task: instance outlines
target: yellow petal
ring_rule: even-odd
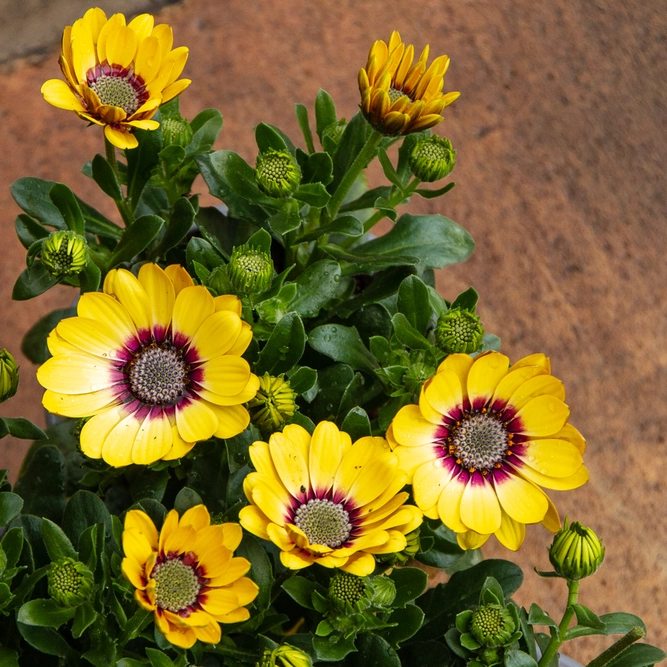
[[[490,535],[485,535],[477,533],[474,531],[469,531],[457,534],[457,541],[460,547],[465,550],[469,550],[478,549],[486,543]]]
[[[284,525],[288,519],[288,509],[276,491],[264,483],[259,483],[252,489],[252,501],[257,505],[264,515],[277,525]],[[267,532],[269,531],[267,526]]]
[[[105,104],[102,104],[97,107],[95,111],[99,116],[103,122],[111,125],[115,125],[126,119],[127,115],[125,110],[117,106]]]
[[[47,80],[42,86],[41,92],[47,102],[56,107],[63,109],[83,112],[86,110],[79,99],[75,95],[69,86],[63,81],[55,79]]]
[[[168,86],[176,81],[182,72],[188,59],[189,51],[187,47],[181,46],[183,47],[178,47],[170,52],[166,59],[167,60],[172,62],[173,66],[169,77],[166,82]]]
[[[515,391],[528,380],[538,375],[542,375],[547,374],[545,370],[537,366],[527,366],[522,368],[513,369],[499,382],[494,393],[492,401],[493,406],[497,401],[501,404],[507,404],[510,398]]]
[[[221,615],[216,615],[216,620],[220,623],[230,624],[235,623],[239,623],[247,621],[250,617],[250,613],[246,607],[241,607],[227,614]]]
[[[140,129],[152,131],[158,129],[160,125],[157,121],[146,119],[142,120],[131,120],[123,123],[124,126],[129,126]]]
[[[264,513],[256,506],[251,505],[243,508],[239,511],[239,522],[247,531],[265,540],[270,540],[267,530],[267,526],[271,523]]]
[[[543,475],[550,477],[564,478],[574,475],[584,463],[580,451],[572,444],[564,440],[552,439],[540,439],[525,443],[526,450],[519,457],[523,462]]]
[[[442,521],[447,527],[456,532],[466,532],[469,528],[462,522],[460,512],[461,499],[466,488],[466,484],[460,476],[454,476],[441,492],[438,504],[438,513]]]
[[[310,487],[308,468],[308,462],[303,455],[301,447],[281,433],[275,433],[271,436],[270,447],[271,456],[277,472],[283,484],[292,496],[304,502]]]
[[[100,321],[78,316],[61,320],[58,324],[56,330],[60,337],[83,352],[107,360],[113,359],[125,363],[128,359],[128,351],[124,346],[123,335],[119,336],[116,331]]]
[[[322,496],[330,490],[332,486],[342,459],[342,445],[338,428],[331,422],[323,421],[316,426],[310,445],[310,457],[309,462],[310,484],[318,496]]]
[[[98,357],[81,352],[77,354],[73,353],[58,355],[47,360],[37,371],[37,379],[44,388],[63,394],[83,394],[95,392],[113,386],[119,379],[120,375],[109,362]]]
[[[175,423],[171,423],[171,430],[172,444],[171,448],[162,458],[162,460],[174,460],[179,459],[186,455],[193,448],[196,443],[194,442],[186,442],[179,434],[177,425]]]
[[[147,294],[140,282],[132,273],[124,269],[118,269],[108,272],[103,288],[106,293],[116,297],[131,317],[142,340],[150,338],[151,327],[152,323],[151,318],[152,307]]]
[[[99,391],[83,394],[61,394],[49,390],[45,391],[42,401],[44,408],[51,413],[65,417],[76,418],[88,417],[108,409],[112,404],[119,402],[117,396],[117,392],[112,389],[104,389]]]
[[[246,408],[241,405],[220,406],[212,403],[207,403],[207,407],[215,414],[218,421],[217,430],[213,433],[216,437],[224,439],[233,437],[241,433],[246,429],[250,422],[249,414]]]
[[[439,373],[445,370],[450,370],[458,376],[462,387],[467,388],[467,377],[474,360],[470,355],[457,353],[459,354],[450,354],[438,367],[437,372]]]
[[[511,550],[516,551],[520,548],[525,538],[526,530],[525,524],[513,520],[507,513],[503,511],[500,529],[495,533],[496,537],[502,545]]]
[[[199,596],[199,601],[204,610],[209,613],[215,615],[223,615],[231,612],[239,606],[236,601],[236,595],[227,589],[211,589]]]
[[[555,439],[564,440],[568,441],[576,447],[582,455],[585,453],[586,445],[585,439],[579,431],[575,427],[568,423],[563,426],[563,428],[551,437]]]
[[[250,379],[250,367],[247,361],[241,357],[224,355],[210,359],[201,366],[202,376],[198,383],[210,391],[222,396],[230,396],[238,394],[245,388]]]
[[[90,458],[97,459],[102,458],[102,451],[105,439],[120,421],[125,417],[126,413],[122,406],[115,406],[94,416],[84,424],[80,436],[80,445],[82,453]]]
[[[127,347],[134,350],[138,336],[135,325],[126,309],[114,298],[110,295],[98,292],[87,292],[80,297],[77,307],[77,312],[80,317],[89,318],[105,325],[107,329],[111,328]]]
[[[132,63],[137,51],[138,41],[137,34],[128,26],[120,27],[108,35],[106,43],[106,53],[108,64],[116,64],[123,68],[127,67]]]
[[[295,570],[302,569],[311,565],[316,561],[315,557],[301,550],[293,549],[295,550],[289,552],[283,551],[280,552],[280,559],[283,566],[289,569]]]
[[[91,8],[84,13],[83,21],[87,23],[94,43],[97,43],[100,32],[107,20],[105,12],[100,8]]]
[[[236,406],[247,402],[254,398],[259,388],[259,378],[251,374],[247,383],[239,393],[229,396],[222,396],[203,388],[198,388],[196,393],[203,399],[208,402],[218,406]]]
[[[189,525],[199,531],[210,525],[210,515],[204,504],[199,504],[187,510],[180,519],[179,525]]]
[[[143,567],[133,558],[123,558],[121,565],[121,570],[123,574],[135,588],[142,590],[146,588],[146,579]]]
[[[356,576],[368,576],[375,570],[375,559],[371,554],[365,553],[357,553],[350,557],[345,564],[340,569]]]
[[[176,297],[173,311],[172,326],[174,341],[178,348],[191,340],[204,321],[214,313],[214,307],[213,298],[204,286],[193,286],[182,289]]]
[[[128,24],[128,28],[132,29],[136,35],[138,43],[140,43],[148,38],[152,33],[154,26],[154,17],[149,14],[142,14],[137,16]]]
[[[541,353],[529,355],[519,360],[512,365],[511,370],[528,366],[537,366],[545,370],[549,375],[551,371],[550,361],[548,357]]]
[[[351,450],[346,456],[346,460],[354,457],[361,443],[365,441],[368,448],[372,450],[372,463],[363,464],[359,473],[346,494],[346,498],[357,507],[367,504],[382,494],[400,472],[398,468],[398,458],[389,449],[384,438],[362,438],[354,444]],[[341,492],[345,493],[346,489],[336,486]]]
[[[442,415],[448,416],[459,411],[462,405],[463,399],[462,387],[458,377],[453,371],[445,369],[434,376],[424,390],[424,398],[436,412]]]
[[[163,90],[162,94],[163,104],[169,101],[177,96],[182,92],[191,84],[191,80],[187,79],[181,79],[170,84]]]
[[[514,520],[524,524],[537,523],[542,521],[548,509],[548,501],[543,491],[533,484],[515,474],[507,473],[502,474],[494,473],[494,480],[495,491],[503,510]]]
[[[219,643],[221,639],[221,628],[218,622],[213,621],[204,627],[197,627],[193,629],[198,640],[206,643],[215,644]]]
[[[72,45],[73,68],[78,81],[82,84],[86,79],[86,75],[89,70],[97,65],[96,51],[90,27],[87,22],[80,19],[73,24],[71,33]]]
[[[481,406],[491,398],[499,382],[507,375],[509,367],[509,358],[506,356],[497,352],[489,352],[476,358],[469,372],[467,381],[468,397],[473,408],[478,410],[477,405]]]
[[[150,305],[152,329],[157,340],[162,340],[170,325],[175,298],[173,284],[162,269],[157,264],[147,263],[142,266],[138,275],[138,281],[144,289]]]
[[[132,452],[135,439],[143,421],[133,413],[127,416],[114,426],[105,439],[102,449],[102,458],[110,465],[114,467],[123,467],[132,463]]]
[[[350,490],[357,479],[362,469],[374,460],[374,455],[384,456],[382,447],[375,448],[375,440],[380,440],[384,443],[383,439],[379,438],[365,437],[357,441],[346,455],[342,459],[334,478],[334,490],[346,496],[349,494]],[[365,503],[356,503],[360,505]]]
[[[536,397],[545,395],[554,396],[562,401],[565,399],[565,392],[563,384],[560,380],[550,375],[541,374],[526,381],[522,384],[514,391],[509,400],[509,405],[518,411],[522,408],[531,400]]]
[[[218,426],[218,419],[216,415],[203,401],[195,399],[184,401],[176,407],[176,422],[180,436],[187,442],[195,442],[208,439],[215,433]]]
[[[250,562],[244,558],[237,557],[232,559],[224,573],[216,577],[211,577],[210,586],[215,587],[228,585],[237,579],[247,574],[251,566]]]
[[[547,499],[549,506],[547,513],[542,521],[542,525],[548,530],[553,533],[556,533],[561,528],[561,524],[559,516],[557,509],[551,500],[547,495]]]
[[[236,340],[227,352],[227,354],[242,356],[252,341],[252,330],[249,324],[243,321],[241,325],[242,326],[241,330]]]
[[[443,467],[441,460],[436,460],[424,464],[415,471],[412,483],[415,503],[423,510],[430,508],[437,504],[441,493],[444,488],[450,481],[452,474],[448,467]]]
[[[392,423],[394,437],[399,444],[412,447],[433,443],[437,441],[439,427],[438,427],[423,417],[418,406],[414,405],[407,405],[399,410]]]
[[[231,311],[220,311],[212,314],[204,321],[193,336],[190,349],[196,351],[197,359],[202,361],[226,354],[238,337],[242,329],[240,317]],[[211,299],[211,307],[213,307],[212,298]]]
[[[473,473],[466,486],[460,502],[460,515],[462,523],[475,532],[482,534],[490,534],[495,532],[500,528],[501,520],[501,511],[497,496],[491,483],[487,481],[485,477],[479,473]]]
[[[168,417],[161,411],[154,411],[154,413],[145,418],[141,427],[137,433],[132,450],[132,462],[139,465],[147,465],[155,462],[162,458],[171,448],[172,444],[171,426]]]
[[[135,71],[137,75],[141,77],[145,85],[151,82],[158,73],[162,59],[161,47],[157,37],[149,37],[139,43],[135,65]]]
[[[158,532],[151,518],[144,512],[140,510],[130,510],[125,514],[124,527],[127,530],[137,530],[145,535],[153,550],[157,550],[158,546]]]
[[[412,483],[413,477],[416,471],[421,465],[432,462],[441,456],[441,451],[438,446],[430,445],[423,445],[425,446],[412,447],[397,446],[394,450],[399,459],[399,468],[407,474],[406,483]]]
[[[525,465],[517,469],[522,477],[524,477],[544,488],[556,490],[569,490],[577,488],[588,482],[590,475],[588,469],[582,465],[576,473],[571,476],[558,478],[544,475],[535,470],[529,466]]]
[[[517,414],[514,421],[510,422],[510,426],[518,425],[521,433],[530,436],[544,437],[554,435],[564,426],[569,416],[569,408],[562,400],[550,395],[534,397]]]
[[[147,536],[142,531],[126,528],[122,534],[123,551],[127,557],[140,564],[145,564],[153,551],[151,544]]]
[[[112,15],[101,29],[97,39],[97,46],[96,44],[98,60],[100,62],[107,60],[106,43],[110,34],[114,32],[119,28],[125,26],[125,18],[123,14],[119,13]]]
[[[174,286],[175,294],[177,297],[185,287],[190,287],[194,286],[193,280],[187,272],[181,265],[173,264],[166,267],[165,272],[173,284]]]
[[[134,135],[122,129],[115,129],[108,125],[106,125],[104,129],[104,133],[109,142],[119,149],[124,150],[136,148],[138,145],[138,141]]]
[[[166,540],[179,528],[179,516],[177,510],[171,510],[165,518],[159,537],[159,542],[158,547],[160,554],[165,554],[165,548]]]
[[[173,32],[171,26],[164,24],[158,24],[153,29],[151,34],[158,39],[160,45],[162,58],[166,57],[171,50],[173,43]]]
[[[243,535],[240,525],[236,523],[228,522],[221,525],[223,535],[222,540],[223,545],[232,552],[236,550],[242,541]]]

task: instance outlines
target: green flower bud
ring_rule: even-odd
[[[52,233],[44,242],[41,249],[41,258],[48,271],[55,276],[67,276],[79,274],[86,265],[88,258],[88,251],[86,242],[84,238],[72,231],[57,231]]]
[[[255,177],[259,187],[264,193],[272,197],[281,198],[290,197],[299,187],[301,180],[301,171],[294,157],[287,151],[280,151],[273,149],[269,149],[257,157]]]
[[[322,133],[322,140],[324,144],[327,140],[335,146],[338,145],[347,126],[345,119],[339,119],[339,120],[326,126]]]
[[[244,244],[233,249],[228,268],[228,277],[233,287],[240,296],[247,296],[251,294],[258,294],[266,290],[270,285],[274,270],[273,263],[269,255],[260,249]]]
[[[417,529],[406,535],[407,545],[402,551],[397,553],[380,555],[379,558],[383,563],[387,563],[391,565],[401,564],[405,564],[409,559],[414,557],[419,552],[420,548],[419,529]]]
[[[577,522],[573,522],[569,528],[567,518],[563,527],[555,536],[549,551],[549,558],[557,574],[568,580],[578,580],[594,574],[603,562],[605,551],[601,541],[592,529],[584,526]]]
[[[312,667],[312,663],[310,657],[304,652],[288,644],[284,644],[273,650],[265,650],[261,662],[256,664],[256,667]]]
[[[385,576],[374,576],[369,581],[372,591],[371,601],[373,605],[380,606],[390,606],[396,597],[396,586],[393,580]]]
[[[48,591],[50,596],[60,604],[66,607],[74,607],[83,603],[89,598],[93,588],[93,574],[84,564],[69,557],[65,557],[52,563],[48,575]]]
[[[297,395],[291,387],[288,380],[281,376],[274,377],[267,373],[260,379],[260,387],[255,397],[248,404],[252,422],[261,430],[267,432],[273,432],[279,429],[283,423],[293,416],[297,409],[295,401]]]
[[[18,367],[14,358],[9,351],[5,349],[0,349],[0,403],[15,395],[18,387],[19,380]]]
[[[439,137],[435,135],[418,141],[410,154],[409,164],[411,172],[415,177],[424,182],[433,182],[441,179],[450,174],[455,165],[456,153],[448,139]]]
[[[332,577],[329,585],[328,596],[332,606],[338,613],[351,613],[354,611],[359,612],[371,605],[369,599],[372,592],[368,582],[367,578],[358,576],[342,571],[337,571]]]
[[[496,604],[487,604],[474,611],[471,617],[468,631],[477,642],[482,646],[488,648],[495,648],[507,644],[514,634],[516,627],[511,615],[503,606]]]
[[[161,123],[163,147],[174,145],[185,147],[189,145],[192,140],[193,133],[189,122],[178,114],[164,118]]]
[[[457,307],[449,311],[440,317],[436,325],[435,336],[436,343],[441,350],[448,353],[471,353],[476,351],[481,344],[484,334],[484,329],[478,316],[471,312]]]

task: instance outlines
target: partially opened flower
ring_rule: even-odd
[[[274,542],[281,550],[281,561],[286,568],[299,569],[317,563],[329,568],[337,567],[360,576],[370,574],[375,568],[374,554],[394,553],[406,548],[406,534],[421,524],[422,514],[418,508],[404,504],[409,494],[401,491],[406,481],[406,474],[399,466],[399,460],[382,437],[364,437],[352,444],[350,437],[330,422],[320,422],[311,437],[300,425],[287,425],[282,432],[271,435],[269,443],[257,441],[250,448],[250,457],[256,470],[244,479],[244,490],[251,505],[240,510],[239,521],[245,529],[262,538]]]
[[[418,60],[414,62],[414,47],[403,43],[398,32],[394,30],[387,44],[381,40],[376,41],[371,48],[366,68],[361,69],[358,76],[362,111],[367,120],[379,131],[387,135],[403,135],[427,129],[441,122],[443,109],[461,96],[459,92],[443,93],[445,74],[451,61],[447,55],[438,56],[428,67],[429,45],[425,47]]]
[[[132,133],[135,128],[153,130],[160,126],[157,121],[151,120],[160,105],[175,97],[191,83],[188,79],[178,79],[185,65],[189,50],[185,47],[173,48],[173,36],[171,27],[165,24],[154,25],[154,16],[142,13],[127,24],[124,14],[116,13],[108,19],[101,8],[91,8],[86,14],[64,30],[59,64],[66,81],[55,79],[46,81],[41,88],[47,102],[59,108],[75,111],[81,118],[104,127],[106,138],[117,147],[123,149],[137,147],[138,141]]]
[[[235,623],[247,620],[250,616],[246,606],[254,600],[259,590],[257,585],[245,575],[250,569],[249,560],[233,556],[242,539],[242,528],[234,522],[211,526],[209,513],[203,505],[197,505],[184,513],[180,520],[176,509],[169,512],[159,534],[150,517],[140,510],[130,510],[126,516],[122,539],[125,556],[122,562],[122,572],[135,588],[135,599],[142,608],[154,612],[155,622],[168,641],[179,647],[189,648],[198,640],[215,644],[221,640],[220,623]]]
[[[556,509],[540,487],[559,490],[575,489],[585,483],[589,475],[582,458],[586,443],[579,432],[568,423],[569,409],[564,402],[565,392],[562,383],[550,374],[550,365],[547,356],[538,354],[525,357],[510,367],[508,358],[496,351],[473,358],[462,353],[448,356],[433,377],[424,384],[418,405],[405,406],[397,414],[387,435],[402,463],[411,476],[415,501],[428,518],[438,519],[458,534],[459,544],[465,548],[478,548],[492,533],[508,548],[517,550],[525,538],[525,525],[541,522],[554,533],[561,525]]]
[[[77,307],[78,316],[61,321],[47,340],[52,357],[39,368],[37,378],[46,390],[42,401],[46,409],[61,416],[77,418],[90,417],[81,430],[81,450],[90,458],[100,458],[115,467],[181,458],[199,441],[215,436],[229,438],[243,431],[249,423],[249,413],[242,404],[253,398],[260,383],[242,356],[252,338],[251,326],[241,320],[241,302],[234,296],[213,297],[205,287],[195,285],[183,267],[173,265],[164,270],[155,264],[144,264],[136,277],[125,269],[112,270],[106,277],[103,293],[91,292],[82,295]]]

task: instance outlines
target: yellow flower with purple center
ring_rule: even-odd
[[[352,444],[350,436],[330,422],[319,422],[312,435],[299,425],[287,425],[281,433],[272,434],[268,443],[259,441],[250,446],[250,457],[256,470],[244,479],[244,491],[251,504],[240,511],[238,520],[246,530],[279,546],[282,565],[291,569],[300,569],[315,563],[331,568],[338,568],[359,576],[369,575],[375,568],[374,554],[397,553],[406,547],[406,535],[422,523],[422,514],[419,508],[404,504],[410,494],[401,491],[406,482],[406,473],[400,468],[398,456],[391,451],[385,439],[378,437],[364,437]]]
[[[386,135],[404,135],[433,127],[443,120],[442,110],[460,96],[459,92],[443,93],[444,77],[450,63],[449,57],[445,55],[437,57],[428,67],[429,45],[425,47],[418,60],[414,63],[414,45],[404,45],[398,32],[394,30],[387,44],[382,39],[375,42],[370,51],[366,68],[361,69],[358,76],[358,82],[361,95],[361,108],[364,115],[374,128]]]
[[[545,355],[537,354],[523,358],[510,367],[508,357],[497,352],[489,352],[474,358],[464,354],[452,354],[443,361],[436,374],[425,383],[418,404],[403,407],[394,418],[387,437],[411,479],[415,501],[428,518],[439,519],[456,534],[462,548],[478,548],[493,534],[508,548],[518,550],[525,537],[525,525],[542,522],[552,533],[559,529],[560,521],[554,505],[542,489],[569,490],[583,485],[590,477],[582,458],[586,444],[580,433],[568,423],[569,409],[566,404],[563,383],[550,374],[550,363]]]
[[[173,49],[173,36],[171,27],[165,24],[154,25],[154,16],[142,13],[127,24],[124,14],[116,13],[108,19],[101,8],[91,8],[86,14],[64,30],[59,62],[65,81],[53,79],[44,82],[41,91],[46,101],[56,107],[76,112],[81,118],[104,127],[105,137],[119,149],[131,149],[139,144],[132,132],[136,129],[155,130],[160,124],[152,118],[159,106],[180,94],[192,82],[187,79],[178,79],[186,63],[189,51],[186,46]]]
[[[246,607],[256,598],[259,589],[255,583],[245,575],[250,569],[249,560],[233,556],[242,539],[242,528],[234,522],[211,526],[209,513],[203,505],[198,505],[186,511],[180,519],[176,510],[169,512],[159,533],[149,516],[140,510],[131,510],[126,514],[122,540],[125,557],[122,562],[122,572],[135,588],[135,599],[142,608],[153,612],[156,625],[171,643],[182,648],[189,648],[198,640],[216,645],[221,639],[220,623],[239,623],[251,617]]]
[[[110,271],[105,280],[103,293],[91,292],[82,295],[77,306],[78,316],[60,321],[47,340],[52,357],[39,368],[36,378],[46,390],[43,399],[44,408],[55,414],[75,418],[89,417],[80,434],[81,449],[85,455],[105,461],[115,467],[176,459],[185,455],[197,442],[212,437],[229,438],[242,432],[249,425],[249,413],[242,404],[255,397],[260,382],[242,357],[252,338],[251,326],[241,320],[241,302],[237,297],[227,295],[214,298],[204,286],[196,286],[183,267],[172,265],[165,270],[154,264],[144,264],[136,277],[124,268]]]

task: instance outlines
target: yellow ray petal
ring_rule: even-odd
[[[137,329],[141,334],[150,332],[152,323],[151,318],[152,307],[145,290],[137,278],[130,272],[124,269],[117,269],[109,272],[104,284],[104,291],[117,299],[129,314]]]
[[[162,59],[161,47],[157,37],[148,37],[139,43],[135,65],[135,71],[137,75],[141,77],[145,85],[150,83],[158,73]]]
[[[102,451],[105,439],[108,435],[125,416],[127,414],[122,406],[115,406],[94,416],[84,424],[80,436],[80,446],[83,454],[91,458],[96,459],[102,458]]]
[[[207,289],[202,286],[184,287],[176,297],[173,311],[172,326],[174,339],[178,346],[192,339],[204,321],[214,313],[214,307],[213,298]]]
[[[339,430],[333,423],[324,421],[319,423],[314,431],[310,446],[310,458],[309,462],[310,482],[316,493],[323,495],[331,489],[342,459],[342,445],[339,435]]]
[[[186,89],[193,82],[189,79],[181,79],[170,84],[163,90],[162,95],[163,103],[165,103],[176,97]]]
[[[63,81],[55,79],[47,80],[42,86],[41,92],[47,102],[58,108],[69,110],[85,112],[85,108],[69,86]]]
[[[177,406],[176,411],[176,422],[180,436],[187,442],[195,442],[208,439],[215,433],[218,426],[218,419],[216,413],[201,400],[190,400],[184,402]]]
[[[80,297],[77,307],[77,312],[80,317],[89,318],[101,323],[115,331],[120,340],[130,347],[134,347],[133,342],[138,338],[135,325],[126,309],[114,298],[110,295],[98,292],[87,292]]]
[[[583,459],[579,450],[572,444],[564,440],[552,439],[541,439],[525,443],[526,451],[519,457],[523,462],[543,475],[550,477],[564,478],[574,475],[583,464]]]
[[[106,45],[106,53],[108,64],[116,64],[123,68],[128,67],[132,62],[136,54],[138,45],[137,35],[128,25],[111,32],[107,38]]]
[[[468,527],[461,520],[460,510],[461,500],[466,487],[465,483],[460,476],[454,476],[441,492],[438,504],[438,513],[443,523],[452,530],[458,533],[467,531]]]
[[[198,382],[205,388],[221,396],[231,396],[240,393],[247,385],[250,379],[250,367],[247,361],[241,357],[224,355],[210,359],[201,366],[203,376]]]
[[[524,524],[537,523],[543,520],[548,508],[547,498],[542,490],[530,482],[515,474],[507,473],[500,478],[499,474],[494,476],[494,488],[503,510],[514,520]]]
[[[108,409],[113,404],[118,403],[117,392],[111,389],[104,389],[99,391],[83,394],[62,394],[48,390],[45,391],[42,401],[44,408],[51,413],[65,417],[76,418],[88,417]]]
[[[496,537],[502,545],[511,550],[516,551],[520,548],[525,538],[526,530],[525,524],[513,520],[506,512],[502,511],[502,517],[500,529],[495,533]]]
[[[194,286],[193,280],[187,272],[181,265],[173,264],[166,267],[165,272],[173,284],[174,286],[175,294],[177,297],[185,287],[190,287]]]
[[[122,534],[123,551],[128,558],[142,565],[145,564],[153,551],[153,549],[148,537],[142,532],[138,530],[130,529],[126,527]]]
[[[513,407],[517,411],[524,407],[529,401],[538,396],[550,395],[564,401],[565,397],[565,390],[562,382],[558,379],[550,375],[542,374],[527,380],[514,391],[509,400],[509,405]]]
[[[114,467],[123,467],[132,463],[132,452],[136,436],[143,422],[134,413],[127,416],[114,426],[105,439],[102,449],[102,458],[110,465]]]
[[[385,441],[381,438],[365,437],[357,441],[343,458],[335,475],[334,482],[334,490],[338,491],[345,496],[349,495],[350,490],[364,467],[374,461],[374,456],[378,456],[383,459],[383,445]],[[377,447],[376,440],[381,441]],[[359,506],[365,503],[358,503]]]
[[[94,43],[97,43],[100,32],[107,20],[105,12],[100,8],[92,8],[87,10],[83,17],[83,21],[87,23]]]
[[[179,523],[179,516],[177,510],[171,510],[165,518],[159,537],[159,542],[158,547],[160,554],[165,555],[165,544],[170,535],[178,529]]]
[[[151,35],[154,27],[154,17],[149,14],[142,14],[137,16],[128,24],[128,28],[132,29],[135,33],[137,37],[138,43],[140,43]]]
[[[215,414],[218,420],[218,425],[214,435],[219,438],[225,439],[233,437],[241,433],[246,429],[250,421],[249,413],[245,407],[241,405],[220,406],[212,403],[207,403],[207,407]]]
[[[436,446],[432,445],[425,445],[418,447],[409,447],[397,446],[394,450],[399,459],[399,468],[407,474],[406,483],[412,483],[415,472],[422,465],[432,462],[441,455],[441,451],[436,451]]]
[[[401,408],[392,421],[393,435],[398,444],[410,447],[414,447],[433,443],[437,441],[438,428],[433,424],[422,416],[419,406],[415,405],[408,405]]]
[[[449,415],[461,407],[463,399],[462,387],[458,377],[452,370],[444,369],[433,377],[424,390],[424,397],[433,409],[441,415]]]
[[[251,566],[250,562],[244,558],[236,557],[231,559],[228,567],[223,574],[216,577],[212,577],[209,585],[213,587],[225,586],[248,573]]]
[[[138,280],[146,293],[150,307],[152,328],[154,332],[161,331],[163,335],[168,330],[172,315],[175,298],[173,285],[165,273],[157,264],[147,263],[142,266],[138,275]]]
[[[176,81],[182,72],[188,59],[189,51],[188,47],[180,46],[170,52],[165,60],[173,62],[173,66],[170,75],[165,84],[168,86]]]
[[[157,411],[157,414],[150,415],[146,417],[137,433],[132,450],[132,462],[141,465],[147,465],[155,462],[162,458],[171,449],[172,443],[172,437],[171,426],[168,418],[162,411]]]
[[[283,566],[289,569],[295,570],[302,569],[311,565],[316,561],[316,557],[302,550],[293,549],[295,550],[289,552],[281,551],[280,554],[280,559]]]
[[[122,129],[116,129],[107,124],[104,129],[104,133],[109,142],[119,149],[124,150],[136,148],[138,145],[138,141],[134,135]]]
[[[118,381],[117,372],[108,360],[82,352],[78,353],[62,354],[47,360],[37,371],[37,379],[44,388],[63,394],[83,394],[95,392],[112,386]]]
[[[491,398],[499,382],[507,375],[509,367],[509,358],[497,352],[490,352],[481,355],[474,360],[469,372],[467,382],[468,395],[471,405],[475,405],[477,401],[485,402]]]
[[[484,545],[490,536],[477,533],[474,531],[469,531],[457,534],[457,542],[462,549],[467,550],[479,549]]]
[[[515,369],[511,369],[509,373],[499,382],[493,396],[492,404],[498,401],[506,404],[514,392],[523,384],[528,380],[538,375],[543,375],[547,373],[543,368],[536,366],[528,366]]]
[[[285,504],[275,491],[266,484],[260,482],[252,489],[252,500],[267,517],[274,523],[278,525],[283,525],[287,520],[288,509]]]
[[[129,510],[125,516],[124,527],[126,530],[130,529],[139,531],[145,535],[153,550],[157,550],[158,546],[158,532],[153,522],[147,514],[140,510]]]
[[[242,508],[239,512],[239,522],[247,531],[265,540],[270,540],[267,530],[270,521],[260,509],[253,505]]]
[[[490,534],[495,532],[500,528],[501,520],[501,509],[493,486],[481,473],[473,473],[465,488],[460,505],[460,514],[462,523],[475,532],[482,534]]]
[[[368,576],[375,570],[375,559],[371,554],[363,553],[357,553],[350,557],[345,564],[340,569],[357,576]]]
[[[112,15],[101,29],[97,39],[97,51],[98,61],[101,62],[107,60],[106,43],[110,34],[114,32],[119,28],[125,26],[125,18],[123,14],[118,13],[113,15]]]
[[[73,66],[75,75],[80,83],[85,82],[88,70],[96,66],[97,62],[95,46],[89,24],[80,19],[73,24],[71,33]]]
[[[192,339],[191,349],[195,349],[199,360],[205,360],[226,354],[239,336],[242,328],[240,317],[231,311],[220,311],[212,314],[203,322],[194,335]],[[211,306],[213,306],[211,298]]]
[[[415,471],[412,483],[415,502],[422,510],[430,508],[437,504],[442,491],[452,478],[452,471],[447,467],[443,467],[441,460],[436,460],[423,464]]]
[[[530,436],[545,437],[554,435],[565,425],[570,413],[568,406],[561,400],[551,395],[544,395],[532,399],[519,411],[513,424],[518,422],[521,426],[520,433]]]
[[[525,465],[517,469],[520,475],[526,478],[544,488],[556,490],[569,490],[577,488],[588,482],[590,475],[588,469],[583,465],[572,476],[557,478],[544,475],[529,466]]]
[[[271,437],[269,445],[272,459],[278,474],[283,484],[292,496],[299,499],[303,502],[310,487],[308,467],[308,461],[304,458],[302,448],[281,433],[274,433]]]
[[[528,366],[536,366],[540,367],[546,371],[550,375],[551,369],[549,357],[541,353],[529,355],[519,360],[512,365],[511,370]]]
[[[160,45],[162,58],[166,57],[171,50],[173,43],[173,32],[171,26],[164,24],[158,24],[153,29],[151,34],[158,39]]]
[[[194,630],[197,639],[205,643],[216,644],[220,642],[222,634],[221,632],[221,628],[218,622],[214,621],[203,627],[195,627]]]
[[[56,330],[60,337],[83,352],[107,360],[113,359],[126,363],[128,351],[124,346],[124,336],[119,334],[113,329],[99,321],[79,316],[61,320],[58,324]]]

